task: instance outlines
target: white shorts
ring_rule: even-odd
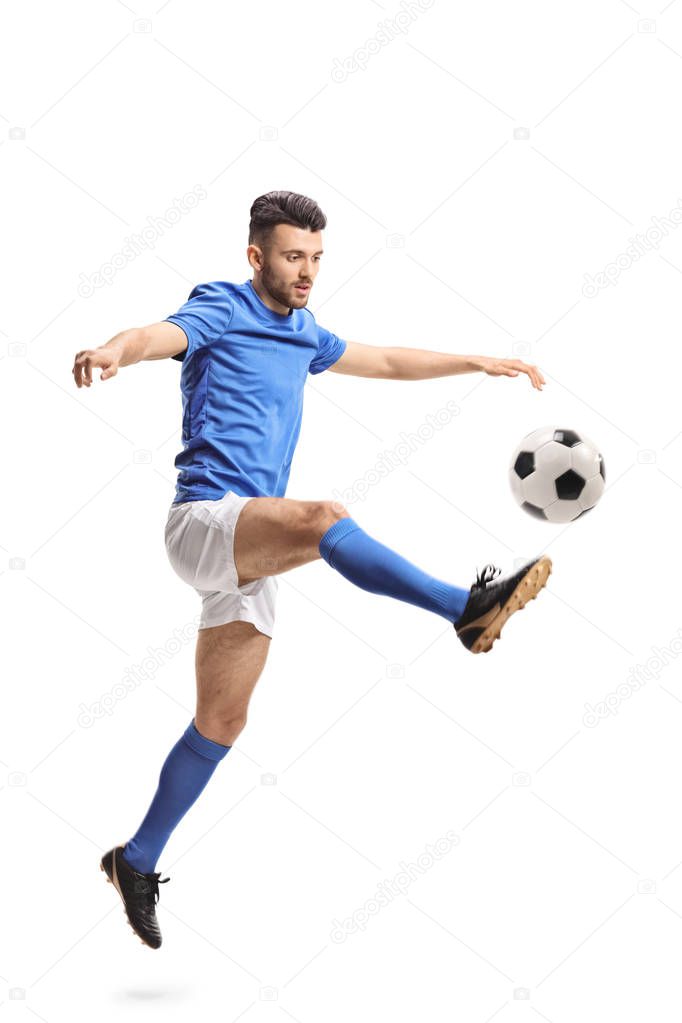
[[[165,529],[165,542],[168,558],[176,574],[195,589],[202,599],[202,608],[199,629],[208,628],[238,620],[252,623],[260,632],[272,637],[278,580],[275,576],[264,576],[240,587],[234,559],[234,533],[238,517],[243,507],[250,498],[228,491],[221,499],[190,501],[171,505]]]

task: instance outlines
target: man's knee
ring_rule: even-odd
[[[318,542],[322,535],[336,522],[345,517],[349,517],[349,512],[340,502],[332,501],[322,501],[318,502],[314,502],[311,511],[311,523],[314,533],[314,538]]]
[[[195,717],[195,725],[202,736],[222,745],[231,745],[243,730],[247,722],[247,714],[245,710],[225,710],[221,711],[215,710],[208,710],[203,713],[199,707]]]

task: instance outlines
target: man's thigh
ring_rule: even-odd
[[[260,577],[279,574],[319,558],[319,540],[327,528],[349,513],[342,506],[332,501],[301,501],[287,498],[255,497],[245,503],[237,520],[234,536],[234,558],[240,586]]]
[[[227,744],[239,733],[245,724],[249,700],[266,662],[271,639],[248,622],[232,621],[222,625],[200,630],[198,634],[195,660],[197,689],[196,726],[201,734],[218,742]]]

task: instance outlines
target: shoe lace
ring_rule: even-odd
[[[495,578],[501,574],[501,568],[498,567],[492,564],[486,564],[480,572],[477,572],[477,577],[471,589],[484,589],[488,583],[492,582]]]
[[[168,882],[171,877],[161,879],[160,872],[140,875],[141,880],[136,880],[135,888],[138,892],[149,896],[147,903],[153,907],[159,900],[159,884]]]

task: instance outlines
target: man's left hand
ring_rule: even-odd
[[[499,376],[503,375],[515,377],[522,373],[527,374],[533,387],[541,390],[546,381],[537,366],[524,363],[521,359],[502,359],[481,356],[480,361],[480,369],[487,374],[493,376]]]

